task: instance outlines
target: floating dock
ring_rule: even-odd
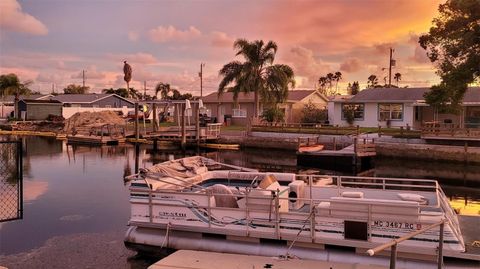
[[[221,253],[197,251],[180,250],[172,254],[152,265],[148,269],[205,269],[222,269],[226,268],[247,269],[257,268],[288,269],[296,269],[300,268],[305,269],[366,269],[383,269],[389,267],[369,264],[361,264],[357,263],[353,264],[325,261],[320,261],[293,259],[283,259],[276,257],[270,257],[247,255]]]

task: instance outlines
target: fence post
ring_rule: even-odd
[[[333,149],[335,152],[336,148],[336,137],[333,137]]]
[[[440,226],[439,242],[438,253],[438,262],[437,267],[438,269],[442,269],[443,267],[443,244],[444,230],[444,226],[445,222],[443,222]]]
[[[357,125],[356,128],[356,135],[358,138],[359,134],[359,125]]]
[[[390,269],[395,269],[396,267],[397,251],[397,244],[395,244],[397,243],[393,244],[391,248],[390,265]]]
[[[400,128],[400,134],[403,138],[404,132],[404,128],[402,125]]]
[[[378,136],[381,137],[381,127],[379,124],[378,129]]]

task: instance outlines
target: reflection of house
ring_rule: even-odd
[[[480,128],[480,87],[472,87],[467,90],[462,105],[463,109],[459,115],[440,113],[426,103],[423,96],[430,88],[382,88],[366,89],[351,98],[343,98],[337,97],[331,100],[328,106],[330,123],[334,125],[345,126],[349,125],[345,119],[344,111],[348,108],[353,109],[355,119],[353,124],[363,127],[392,126],[391,127],[409,126],[415,129],[419,129],[423,123],[428,122],[453,123],[461,127],[472,128]]]
[[[115,94],[60,94],[62,95],[53,96],[49,99],[58,101],[63,104],[63,117],[68,118],[77,112],[81,112],[90,111],[90,112],[106,110],[121,111],[126,115],[127,111],[134,108],[134,102],[131,101]]]
[[[18,112],[21,119],[26,120],[45,120],[50,116],[48,115],[62,116],[62,103],[58,101],[54,100],[35,100],[23,99],[18,102]]]
[[[253,117],[254,113],[254,93],[240,93],[236,103],[233,99],[233,93],[229,92],[224,93],[220,96],[215,92],[204,97],[203,102],[211,116],[217,118],[218,122],[223,122],[225,118],[231,116],[232,118],[232,124],[245,125],[249,118]],[[327,102],[328,99],[317,91],[313,90],[294,90],[289,92],[287,101],[279,107],[285,111],[285,122],[300,122],[301,115],[301,111],[305,104],[311,102],[320,108],[326,108]],[[262,105],[260,105],[259,111],[263,111]]]

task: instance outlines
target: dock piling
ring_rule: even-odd
[[[135,104],[135,125],[134,123],[135,131],[135,137],[137,141],[139,138],[139,125],[138,116],[139,106],[137,101]]]

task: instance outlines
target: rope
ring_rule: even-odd
[[[302,226],[302,227],[297,234],[295,238],[292,242],[288,248],[286,253],[284,257],[282,258],[288,259],[290,256],[289,252],[297,240],[301,233],[305,228],[307,224],[307,222]],[[314,204],[313,207],[312,206],[310,214],[306,220],[306,221],[310,220],[312,217],[314,213],[315,209],[316,206]],[[309,228],[312,229],[312,227]]]
[[[167,225],[166,233],[163,241],[160,247],[161,250],[165,245],[165,244],[167,241],[169,236],[169,232],[170,226],[170,224],[171,226],[170,221]]]

